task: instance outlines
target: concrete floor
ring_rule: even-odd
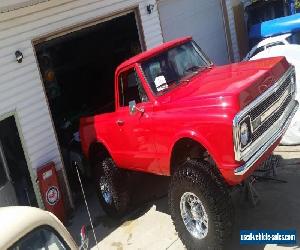
[[[275,154],[280,155],[280,161],[277,176],[278,179],[286,180],[288,183],[280,183],[273,181],[265,181],[256,183],[255,186],[260,195],[260,203],[254,208],[248,203],[244,202],[241,193],[235,192],[232,194],[235,206],[235,225],[232,238],[226,249],[300,249],[299,241],[300,237],[300,147],[281,147],[276,148]],[[94,222],[98,245],[96,246],[92,233],[89,230],[90,246],[94,249],[113,249],[117,250],[134,249],[185,249],[177,235],[169,215],[166,195],[165,191],[168,185],[168,178],[164,177],[143,175],[137,175],[135,186],[136,188],[132,196],[133,203],[131,212],[124,218],[120,221],[115,221],[107,217],[98,204],[97,200],[92,191],[88,193],[88,200]],[[296,246],[253,245],[249,246],[241,246],[239,243],[239,229],[296,229],[298,242]],[[69,228],[74,237],[79,241],[79,232],[82,224],[89,224],[87,213],[82,204],[77,210]]]

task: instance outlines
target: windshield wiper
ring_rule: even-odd
[[[194,66],[192,66],[185,70],[185,72],[191,72],[189,71],[197,72],[200,67],[201,66],[192,65]]]
[[[182,79],[184,80],[180,80],[179,83],[189,83],[190,81],[190,79]]]
[[[199,72],[204,70],[205,69],[211,69],[211,65],[208,65],[204,66],[193,66],[189,68],[186,70],[185,71],[187,72],[192,71],[193,73],[193,75],[183,77],[185,78],[181,80],[180,79],[179,83],[184,83],[182,82],[189,83],[190,81],[190,80],[194,75],[199,73]]]
[[[194,73],[198,73],[203,70],[206,69],[210,69],[211,67],[211,65],[199,66],[193,65],[195,66],[192,66],[189,68],[185,70],[185,72],[189,72],[192,71]]]

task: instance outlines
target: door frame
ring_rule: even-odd
[[[97,25],[131,13],[133,13],[135,17],[136,25],[139,37],[139,41],[141,46],[142,51],[146,50],[146,46],[143,27],[142,25],[141,16],[138,5],[137,6],[133,6],[122,10],[117,12],[109,13],[105,15],[93,18],[89,20],[82,22],[80,22],[74,25],[63,27],[59,30],[56,30],[45,35],[39,36],[32,39],[31,42],[34,49],[34,52],[36,52],[35,47],[38,44],[40,44],[51,40],[57,38],[79,31],[86,28],[92,27]]]
[[[25,140],[23,135],[21,126],[17,111],[18,110],[14,110],[0,115],[0,122],[10,117],[13,117],[15,121],[17,129],[23,151],[25,158],[30,177],[34,191],[38,205],[40,208],[44,209],[44,203],[43,203],[41,194],[36,182],[37,176],[35,171],[33,170],[28,152],[27,153],[26,147]],[[10,168],[6,165],[8,169]],[[9,178],[11,178],[10,175]]]

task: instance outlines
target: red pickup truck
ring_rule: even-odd
[[[283,57],[271,58],[216,67],[204,54],[190,36],[168,42],[138,55],[122,63],[115,71],[115,112],[81,118],[80,124],[80,134],[84,153],[89,159],[93,167],[97,193],[104,209],[109,214],[115,216],[124,213],[129,202],[128,183],[128,170],[171,176],[169,191],[169,203],[171,215],[180,237],[186,246],[193,249],[220,249],[231,232],[233,209],[229,193],[230,187],[241,183],[270,155],[279,142],[298,107],[295,97],[295,70]]]

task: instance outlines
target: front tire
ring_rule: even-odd
[[[172,218],[177,232],[182,241],[188,249],[222,249],[232,230],[233,220],[232,216],[233,209],[230,196],[228,190],[208,172],[204,162],[188,162],[187,162],[177,169],[172,177],[169,190],[169,205]]]
[[[117,168],[113,160],[109,156],[102,161],[100,160],[96,161],[94,168],[96,168],[96,175],[95,182],[96,192],[99,200],[104,210],[109,216],[114,218],[118,218],[124,215],[127,210],[129,203],[129,195],[127,181],[127,174],[124,170]]]

